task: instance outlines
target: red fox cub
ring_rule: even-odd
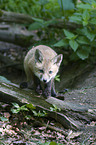
[[[39,94],[43,94],[47,99],[50,96],[56,96],[56,94],[54,86],[54,79],[59,69],[59,67],[61,63],[63,56],[62,54],[57,55],[57,53],[49,47],[48,46],[40,45],[36,47],[35,47],[30,50],[29,51],[25,57],[24,62],[24,67],[27,78],[28,89],[29,88],[34,88]],[[23,82],[21,85],[21,89],[22,88],[25,88],[23,87]]]

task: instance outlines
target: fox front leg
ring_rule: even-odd
[[[55,96],[57,95],[55,89],[54,80],[50,80],[52,81],[48,82],[45,86],[44,94],[47,99],[49,96],[57,97]]]
[[[51,96],[51,81],[45,84],[45,86],[44,93],[43,93],[46,99],[47,98],[50,96]]]
[[[42,94],[42,90],[41,86],[40,81],[35,75],[34,77],[34,84],[35,90],[37,93],[41,95]]]
[[[64,100],[64,94],[56,93],[55,88],[54,80],[53,80],[51,92],[51,96],[55,97],[61,100]]]
[[[54,81],[53,79],[51,91],[51,96],[56,97],[57,93],[56,95],[55,86]]]

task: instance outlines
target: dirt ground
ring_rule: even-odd
[[[83,77],[81,75],[81,78],[77,79],[75,83],[74,89],[73,89],[67,93],[65,95],[65,99],[68,101],[73,101],[87,105],[89,105],[93,107],[93,105],[96,109],[96,68],[94,67],[95,68],[91,71],[89,72],[91,73],[85,73]]]

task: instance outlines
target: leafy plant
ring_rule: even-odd
[[[26,104],[26,107],[30,109],[31,110],[37,109],[32,105],[34,104]]]
[[[12,113],[16,113],[16,114],[23,111],[29,111],[29,109],[32,111],[34,116],[39,117],[43,117],[47,114],[44,110],[43,112],[38,111],[40,112],[35,111],[36,108],[31,104],[22,105],[21,107],[16,103],[12,103],[14,108],[15,109],[11,109]],[[31,118],[31,117],[32,116],[28,115],[23,116],[28,120]]]
[[[71,60],[74,52],[75,55],[73,56],[78,56],[78,60],[79,58],[83,60],[84,60],[90,57],[96,56],[96,48],[95,50],[96,42],[96,14],[95,16],[96,10],[96,1],[94,0],[92,1],[88,1],[84,3],[79,3],[77,4],[77,8],[75,12],[70,16],[68,18],[69,22],[73,22],[72,23],[77,25],[77,27],[70,32],[70,30],[66,29],[63,29],[64,34],[64,38],[59,41],[60,42],[55,43],[55,45],[53,46],[60,47],[67,47],[70,51],[71,49],[71,54],[73,54],[70,57]]]
[[[56,75],[55,78],[56,81],[60,82],[60,75]]]
[[[21,111],[29,111],[26,106],[26,105],[21,106],[21,107],[16,103],[12,103],[15,109],[11,109],[12,113],[19,113]]]
[[[38,117],[42,117],[46,116],[47,113],[44,111],[42,112],[38,111],[40,112],[35,111],[36,108],[31,104],[26,104],[27,109],[28,108],[33,112],[34,116]],[[27,115],[27,117],[28,117],[28,116]],[[30,119],[30,116],[29,117]]]
[[[41,112],[40,111],[38,112],[34,110],[32,111],[34,115],[34,116],[39,117],[45,117],[47,114],[45,111]]]
[[[60,107],[59,109],[54,103],[52,107],[50,107],[51,112],[52,111],[56,111],[54,112],[58,111],[61,111]]]

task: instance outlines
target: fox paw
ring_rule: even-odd
[[[28,86],[27,82],[23,82],[21,83],[20,84],[20,88],[23,89],[28,87]]]
[[[57,99],[64,100],[65,98],[64,99],[64,94],[57,93],[56,96]]]
[[[43,91],[45,92],[43,93],[45,98],[49,98],[51,96],[51,92],[47,91]]]
[[[42,94],[42,90],[38,87],[37,86],[36,91],[40,96]]]

